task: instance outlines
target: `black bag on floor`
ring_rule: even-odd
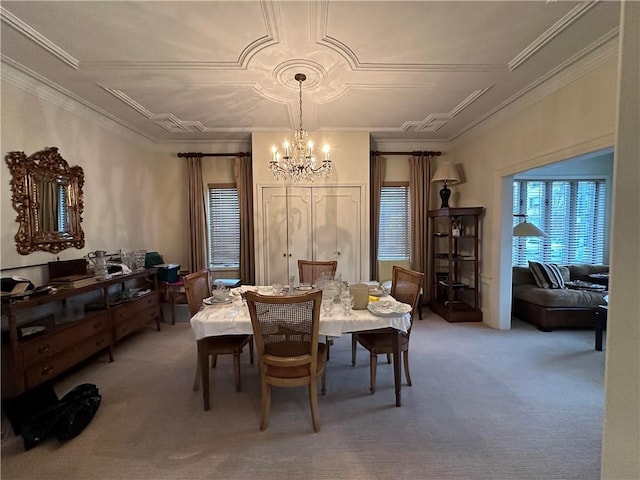
[[[96,386],[92,384],[81,384],[62,397],[57,404],[46,408],[31,417],[24,422],[22,432],[25,450],[31,449],[53,434],[59,441],[65,441],[75,437],[91,422],[101,402],[101,396]]]

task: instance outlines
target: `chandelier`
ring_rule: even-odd
[[[294,182],[303,181],[313,181],[317,179],[326,179],[332,172],[332,163],[330,159],[330,148],[328,144],[323,145],[323,160],[319,162],[314,153],[314,144],[308,137],[308,132],[303,129],[302,114],[302,82],[306,80],[306,76],[299,72],[294,78],[299,84],[299,89],[300,125],[298,130],[294,131],[292,139],[283,143],[284,153],[281,155],[276,146],[272,146],[272,156],[269,164],[269,168],[276,179],[290,180]]]

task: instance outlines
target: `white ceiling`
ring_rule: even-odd
[[[162,1],[105,2],[85,1],[1,1],[1,60],[156,142],[247,140],[252,131],[286,130],[298,127],[298,86],[293,76],[300,71],[308,76],[303,85],[304,128],[319,131],[369,131],[374,140],[414,140],[451,141],[606,45],[617,41],[619,10],[618,2],[545,1],[494,2],[426,1],[393,2],[299,1],[168,2]]]

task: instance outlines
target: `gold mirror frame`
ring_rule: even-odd
[[[69,167],[68,163],[58,152],[57,147],[51,147],[27,156],[21,151],[10,152],[4,157],[12,175],[11,184],[13,208],[18,212],[16,219],[20,226],[15,236],[18,254],[26,255],[37,250],[57,253],[70,247],[83,248],[85,244],[84,233],[81,227],[83,208],[83,194],[84,176],[83,169],[78,166]]]

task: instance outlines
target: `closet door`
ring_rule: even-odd
[[[262,230],[264,234],[264,252],[266,281],[267,285],[277,282],[285,284],[288,280],[288,275],[298,275],[297,268],[297,258],[311,258],[312,253],[311,204],[311,189],[303,187],[263,187],[263,221]]]
[[[361,240],[362,230],[361,187],[313,187],[312,204],[313,256],[313,260],[338,260],[337,270],[342,276],[343,280],[351,282],[361,280]]]

